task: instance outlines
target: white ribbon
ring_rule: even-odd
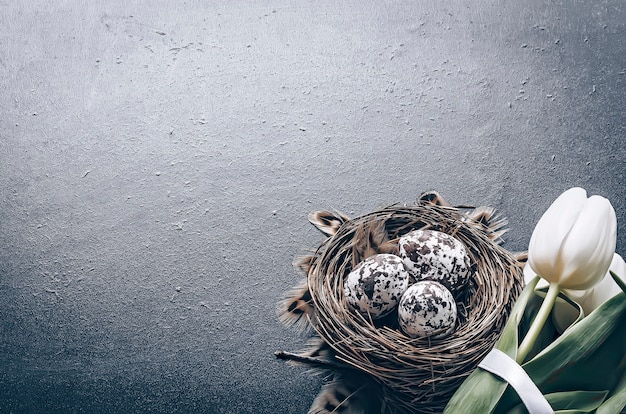
[[[523,368],[513,359],[503,352],[494,348],[490,352],[478,366],[481,368],[494,374],[508,382],[517,393],[527,409],[529,414],[554,414],[553,410],[541,392],[534,383]]]

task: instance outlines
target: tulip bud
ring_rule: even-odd
[[[617,222],[615,212],[611,204],[606,198],[594,195],[588,198],[584,189],[576,187],[566,191],[557,198],[540,219],[535,228],[530,240],[528,256],[528,263],[533,271],[549,282],[558,284],[561,289],[586,290],[602,280],[608,269],[614,254],[616,245]]]

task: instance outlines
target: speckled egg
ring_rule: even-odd
[[[400,257],[390,254],[379,254],[370,257],[358,264],[348,275],[344,281],[344,291],[347,303],[354,309],[363,314],[370,314],[373,319],[378,319],[393,311],[408,286],[409,276]]]
[[[446,336],[454,330],[457,317],[457,307],[454,298],[449,290],[440,283],[432,281],[421,281],[410,286],[403,295],[400,301],[398,309],[398,319],[401,330],[410,337],[427,337],[431,336],[440,337]]]
[[[414,230],[399,238],[399,256],[403,259],[406,269],[416,281],[429,280],[436,281],[444,285],[455,295],[460,292],[467,283],[470,276],[470,259],[462,242],[445,233],[432,230]]]

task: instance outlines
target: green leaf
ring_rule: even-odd
[[[514,305],[509,316],[509,318],[503,330],[500,338],[496,346],[496,348],[505,353],[513,359],[515,359],[517,355],[517,349],[519,344],[518,327],[523,319],[527,305],[530,301],[536,298],[535,288],[540,278],[536,276],[523,290]]]
[[[554,412],[556,413],[554,414],[585,414],[590,412],[590,411],[572,410],[558,410]]]
[[[544,396],[555,412],[560,413],[588,413],[598,408],[602,403],[608,394],[608,391],[574,391],[551,393]],[[526,414],[527,410],[523,404],[519,404],[506,414]]]
[[[478,367],[460,386],[450,400],[444,410],[444,414],[451,414],[456,413],[461,414],[469,413],[481,414],[492,413],[500,398],[508,386],[508,383],[500,379],[494,375]]]
[[[589,315],[570,327],[539,354],[528,362],[522,365],[530,377],[544,394],[562,391],[584,390],[591,391],[612,390],[626,368],[626,299],[624,294],[620,294],[605,303]],[[499,413],[506,412],[519,403],[520,399],[513,389],[508,388],[502,396],[495,412]]]
[[[626,371],[626,294],[620,293],[605,303],[589,315],[571,326],[567,330],[527,363],[523,364],[524,368],[543,393],[552,394],[565,391],[596,391],[613,390],[603,408],[602,414],[615,414],[614,408],[621,406],[626,399],[626,381],[623,377]],[[506,382],[481,369],[476,369],[461,386],[454,395],[444,412],[448,414],[467,413],[485,414],[507,412],[520,403],[519,398]],[[534,290],[538,277],[526,287],[515,305],[496,347],[514,358],[518,341],[518,326],[523,317],[525,308],[534,296]],[[562,413],[584,412],[577,408],[565,408]]]
[[[528,374],[543,392],[549,392],[567,390],[593,390],[612,389],[626,367],[626,305],[625,295],[620,293],[605,303],[578,323],[574,325],[530,361],[522,365]]]
[[[610,274],[616,283],[625,294],[626,292],[626,285],[622,279],[615,273],[613,271],[609,271],[610,273]]]
[[[622,376],[620,381],[613,390],[609,397],[597,410],[596,414],[611,414],[620,413],[626,406],[626,371]]]
[[[556,413],[554,414],[584,414],[589,413],[589,411],[573,410],[558,410],[554,412]]]
[[[575,410],[583,412],[590,412],[598,408],[605,399],[609,392],[605,390],[600,391],[578,391],[560,392],[548,394],[545,397],[554,410]]]
[[[581,305],[580,305],[576,302],[564,294],[560,294],[559,298],[564,300],[572,309],[577,315],[576,319],[572,322],[570,326],[572,326],[581,321],[584,317],[584,311]]]
[[[501,397],[508,387],[508,383],[487,371],[477,368],[459,387],[445,408],[444,414],[485,414],[493,411]],[[529,300],[535,296],[534,289],[540,278],[536,277],[523,290],[510,313],[509,318],[496,347],[515,359],[518,345],[518,326],[524,314],[525,307]]]

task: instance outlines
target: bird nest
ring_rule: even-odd
[[[521,256],[507,251],[499,245],[506,221],[496,218],[492,208],[450,207],[435,192],[424,193],[414,206],[390,206],[350,220],[344,215],[324,211],[310,214],[309,220],[328,236],[312,254],[301,259],[298,264],[306,273],[306,282],[291,291],[279,306],[279,315],[286,324],[304,325],[313,329],[315,336],[308,349],[299,353],[277,352],[277,357],[318,368],[331,370],[335,378],[325,385],[309,412],[324,413],[359,404],[368,399],[365,412],[390,413],[441,413],[456,389],[494,346],[506,322],[511,309],[523,286]],[[444,338],[410,338],[397,327],[397,314],[376,321],[350,309],[344,296],[343,281],[355,265],[365,258],[377,253],[393,253],[401,236],[417,228],[435,230],[449,234],[464,243],[471,260],[472,276],[463,294],[457,297],[458,317],[455,330]]]

